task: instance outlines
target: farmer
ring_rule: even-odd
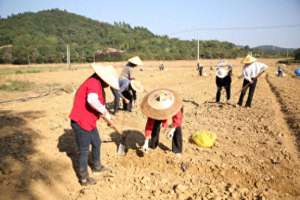
[[[127,63],[124,67],[119,78],[120,79],[119,82],[121,84],[128,85],[130,81],[130,80],[134,80],[135,78],[133,75],[133,70],[135,67],[143,65],[143,63],[141,59],[137,56],[130,58]],[[113,114],[114,114],[118,111],[119,107],[119,103],[120,99],[121,96],[126,103],[128,103],[128,101],[122,97],[124,97],[124,96],[121,95],[122,91],[121,93],[116,90],[117,89],[111,88],[112,92],[114,96],[114,109]]]
[[[244,77],[243,84],[240,96],[238,103],[239,106],[242,106],[243,102],[243,99],[248,88],[249,86],[249,92],[246,104],[245,103],[245,107],[251,107],[251,105],[253,97],[257,82],[258,76],[265,71],[268,66],[255,60],[257,59],[250,55],[248,55],[243,59],[242,63],[244,64],[243,69],[242,76]]]
[[[123,108],[125,111],[132,112],[132,108],[133,108],[137,99],[136,91],[137,92],[141,92],[143,91],[143,87],[140,82],[135,80],[131,80],[129,85],[128,88],[123,91],[122,94],[125,98],[129,100],[130,101],[125,101],[124,97],[123,100]]]
[[[119,110],[120,98],[122,98],[123,102],[123,109],[127,111],[131,112],[137,98],[136,92],[141,92],[143,91],[143,87],[141,83],[139,81],[133,80],[123,79],[119,79],[119,85],[120,89],[118,90],[112,89],[115,98],[114,101],[114,109],[113,114],[116,114],[118,111]]]
[[[124,67],[121,73],[120,78],[121,79],[126,79],[131,80],[135,79],[133,75],[133,70],[135,67],[143,65],[143,63],[141,59],[137,56],[130,58],[127,63]]]
[[[284,66],[285,65],[279,65],[277,68],[277,76],[279,77],[283,77],[284,75],[284,68],[283,70]]]
[[[159,66],[159,70],[162,71],[163,71],[165,67],[163,63],[162,62]]]
[[[216,98],[216,102],[218,103],[220,102],[221,92],[222,88],[224,87],[226,91],[227,103],[230,99],[231,91],[231,80],[232,70],[232,66],[227,63],[223,60],[222,60],[217,64],[216,69],[216,81],[217,89]]]
[[[96,121],[101,117],[105,118],[110,123],[111,117],[105,106],[105,93],[104,88],[109,86],[119,90],[118,78],[117,71],[111,66],[105,66],[94,64],[92,64],[92,68],[94,69],[95,73],[85,80],[81,85],[75,94],[73,106],[70,116],[71,122],[71,126],[75,134],[75,137],[79,152],[78,169],[79,181],[81,185],[96,184],[96,181],[88,175],[88,157],[90,144],[92,147],[92,163],[93,161],[92,171],[96,173],[107,170],[101,163],[100,156],[100,148],[101,142],[96,125]]]
[[[203,70],[204,66],[198,62],[197,65],[197,71],[199,72],[199,76],[202,76],[203,74]]]
[[[183,116],[183,112],[182,101],[176,92],[168,89],[156,89],[145,96],[141,105],[142,112],[148,117],[147,119],[144,136],[145,140],[143,147],[142,146],[143,151],[147,152],[149,147],[153,149],[157,148],[159,141],[159,135],[161,126],[166,129],[168,125],[167,120],[168,118],[172,117],[172,126],[171,130],[167,134],[168,138],[172,139],[172,152],[177,155],[181,155],[182,151],[182,128],[181,130]]]

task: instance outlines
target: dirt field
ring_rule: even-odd
[[[196,63],[192,61],[176,61],[164,62],[167,71],[158,71],[159,62],[147,61],[142,71],[136,70],[136,78],[142,82],[147,91],[157,88],[164,87],[174,89],[183,96],[185,109],[183,130],[184,142],[184,152],[181,158],[175,157],[170,151],[171,142],[161,133],[161,147],[144,155],[135,145],[143,145],[143,131],[146,120],[138,107],[131,113],[119,112],[114,119],[119,127],[128,132],[126,142],[129,149],[125,157],[116,157],[116,146],[119,136],[102,121],[97,122],[103,140],[101,156],[102,163],[112,169],[112,172],[106,172],[96,177],[98,182],[96,186],[81,187],[75,174],[76,152],[74,138],[68,119],[74,95],[73,90],[93,72],[87,68],[69,71],[15,74],[1,76],[0,83],[10,80],[30,81],[38,85],[30,91],[16,92],[0,91],[0,101],[36,95],[46,92],[47,96],[23,102],[0,103],[0,200],[21,199],[44,199],[86,200],[99,199],[103,200],[159,199],[178,199],[182,200],[209,199],[288,199],[300,199],[300,95],[299,79],[289,74],[282,78],[275,77],[274,73],[276,60],[260,60],[269,65],[268,72],[259,79],[251,109],[241,108],[228,105],[218,106],[204,101],[213,101],[216,90],[214,73],[208,66],[216,64],[217,60],[204,60],[204,64],[208,73],[208,77],[198,77],[196,70]],[[198,130],[209,130],[217,133],[217,143],[210,149],[201,148],[190,142],[190,135]],[[237,102],[242,83],[237,77],[241,70],[240,60],[228,60],[234,65],[232,89],[232,104]],[[112,101],[111,92],[106,90],[108,102]],[[139,103],[146,93],[138,95]],[[123,63],[112,63],[120,68]],[[290,72],[296,67],[289,66]],[[222,92],[222,101],[226,96]]]

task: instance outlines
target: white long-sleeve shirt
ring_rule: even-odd
[[[248,80],[250,83],[252,80],[252,78],[254,78],[260,73],[269,67],[265,64],[258,62],[254,62],[254,63],[244,66],[243,73],[244,79]]]
[[[87,101],[92,108],[94,108],[94,109],[102,114],[105,114],[103,113],[107,112],[107,110],[105,106],[106,105],[101,104],[101,102],[100,102],[97,94],[95,93],[89,93],[87,96]]]
[[[229,65],[226,66],[222,65],[217,65],[216,68],[216,76],[220,78],[223,78],[227,76],[232,69],[233,68]]]

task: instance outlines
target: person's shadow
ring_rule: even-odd
[[[129,149],[135,150],[137,155],[137,156],[142,157],[144,156],[143,152],[140,147],[143,145],[144,141],[144,136],[141,132],[137,130],[130,129],[128,130],[124,130],[121,136],[119,133],[115,132],[111,133],[110,136],[112,141],[115,142],[116,146],[117,149],[119,145],[122,142],[126,147],[125,153],[126,151],[127,153]]]
[[[64,129],[64,134],[59,137],[57,147],[58,148],[60,152],[65,152],[70,159],[71,160],[73,169],[78,179],[79,177],[78,170],[77,162],[78,164],[78,156],[79,156],[75,139],[75,135],[72,129]]]

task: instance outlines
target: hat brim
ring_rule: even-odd
[[[176,114],[181,108],[182,106],[182,99],[175,91],[168,89],[162,88],[164,89],[157,89],[152,91],[145,96],[141,104],[141,109],[144,115],[153,119],[160,120],[164,120],[169,118]],[[173,93],[175,98],[173,105],[167,109],[163,109],[159,110],[154,108],[149,105],[148,101],[148,97],[153,93],[160,90],[165,90],[169,91]]]
[[[127,61],[133,64],[138,66],[142,66],[143,64],[142,60],[137,56],[131,58]]]
[[[245,59],[241,62],[244,64],[250,64],[256,61],[256,58],[252,57],[248,59]]]
[[[111,87],[115,89],[119,90],[119,87],[118,74],[116,70],[113,66],[105,66],[93,63],[91,65],[96,74],[105,82]]]
[[[137,81],[133,80],[131,82],[131,86],[134,91],[135,89],[135,91],[140,93],[144,91],[144,89],[141,83]]]

